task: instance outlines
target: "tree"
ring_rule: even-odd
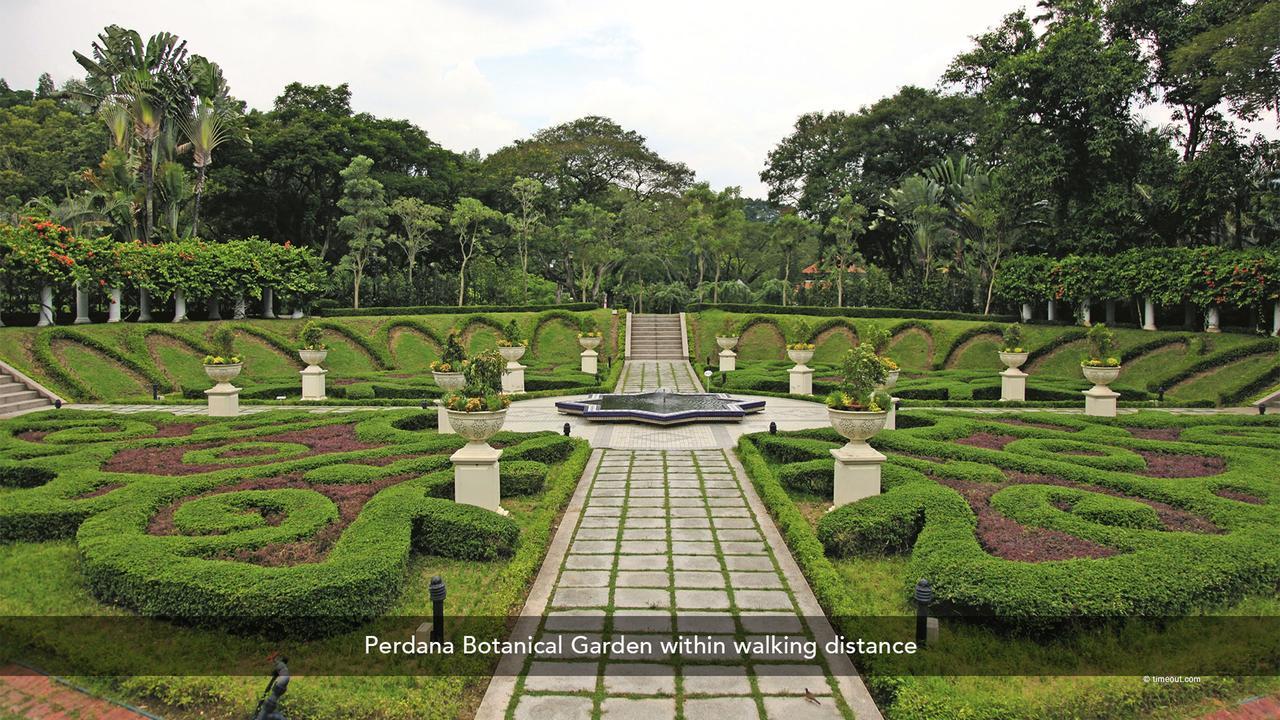
[[[937,247],[944,235],[949,211],[943,204],[944,198],[943,188],[933,180],[921,175],[914,175],[904,180],[900,186],[891,190],[886,199],[886,203],[894,212],[894,218],[905,228],[911,243],[910,255],[922,271],[924,280],[928,282],[934,264]]]
[[[399,246],[405,253],[407,262],[408,284],[413,288],[413,274],[418,254],[429,244],[429,234],[442,228],[440,221],[445,212],[443,208],[425,203],[417,198],[409,197],[399,197],[390,204],[390,212],[399,219],[405,233],[392,235],[392,242]]]
[[[1275,29],[1280,26],[1280,0],[1242,0],[1234,3],[1200,3],[1216,7],[1225,7],[1226,12],[1206,23],[1207,27],[1173,51],[1170,64],[1174,73],[1198,73],[1197,87],[1202,94],[1229,99],[1236,113],[1246,119],[1255,119],[1263,108],[1280,113],[1280,34]]]
[[[511,193],[518,205],[518,212],[507,214],[506,219],[514,234],[517,241],[517,249],[521,265],[521,293],[522,303],[528,303],[528,280],[529,250],[531,238],[541,225],[543,214],[538,210],[536,205],[544,190],[543,184],[536,179],[520,177],[515,180],[511,187]]]
[[[782,279],[784,283],[782,290],[782,303],[784,307],[788,304],[788,296],[791,286],[790,276],[795,252],[816,236],[817,228],[813,223],[795,213],[791,213],[782,216],[773,226],[773,241],[783,252]]]
[[[837,307],[843,307],[844,288],[845,278],[854,264],[857,253],[856,239],[866,232],[867,226],[865,220],[868,212],[866,207],[853,201],[851,195],[844,195],[823,230],[831,242],[826,251],[826,259],[831,266],[835,275],[837,291]]]
[[[347,214],[338,221],[338,229],[348,237],[349,252],[344,259],[353,271],[353,307],[360,308],[360,290],[364,272],[383,245],[384,228],[389,217],[382,184],[369,176],[374,161],[364,156],[356,156],[342,173],[343,191],[337,206]]]
[[[191,151],[193,164],[196,169],[196,180],[194,186],[195,202],[192,219],[192,235],[199,237],[200,206],[208,168],[213,163],[213,150],[233,136],[249,143],[247,135],[237,126],[235,113],[226,107],[219,108],[212,99],[201,98],[192,116],[180,118],[178,123]]]
[[[467,265],[476,251],[492,233],[491,225],[503,219],[502,214],[474,198],[464,197],[455,203],[449,223],[451,227],[457,235],[460,249],[460,258],[458,290],[458,307],[463,306],[465,297]]]

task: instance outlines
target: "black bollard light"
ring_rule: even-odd
[[[569,422],[565,422],[563,426],[563,435],[567,437],[570,436],[571,426]]]
[[[769,425],[769,433],[772,435],[776,435],[777,431],[777,426],[775,421],[771,421]]]
[[[284,716],[277,711],[281,697],[286,693],[291,678],[286,657],[277,657],[275,661],[274,669],[263,696],[260,700],[254,714],[255,720],[284,720]]]
[[[429,594],[432,604],[432,627],[430,641],[437,643],[442,643],[444,639],[444,601],[446,597],[446,585],[440,576],[433,576],[429,584]]]
[[[425,410],[430,409],[431,403],[431,399],[424,399],[420,405],[421,409]]]
[[[63,402],[61,399],[55,399],[54,401],[54,405],[55,409],[61,409]]]
[[[1165,388],[1160,386],[1158,389],[1158,401],[1163,402],[1164,398]]]
[[[158,387],[156,383],[151,383],[152,395],[152,400],[158,400],[159,398]]]
[[[929,608],[934,599],[934,593],[930,583],[927,579],[921,578],[914,589],[914,596],[917,606],[916,637],[917,645],[922,648],[927,645],[927,636],[929,613]]]

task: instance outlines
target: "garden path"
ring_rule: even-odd
[[[11,665],[0,669],[0,715],[38,720],[61,718],[93,718],[97,720],[146,720],[155,716],[96,697],[87,694],[45,675],[31,673],[22,667]]]
[[[683,716],[689,720],[733,718],[881,718],[877,708],[846,655],[822,653],[821,646],[835,636],[812,592],[735,457],[723,450],[595,450],[511,638],[565,639],[563,652],[551,656],[505,655],[476,716],[477,720],[556,718],[654,718]],[[759,639],[768,633],[816,640],[819,650],[815,657],[783,652],[740,654],[733,641]],[[575,636],[597,641],[625,640],[651,643],[635,652],[574,653],[568,641]],[[663,648],[679,636],[701,638],[708,647]]]

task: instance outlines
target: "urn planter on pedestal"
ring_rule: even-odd
[[[789,375],[789,390],[790,394],[811,395],[813,391],[812,387],[813,369],[808,367],[806,363],[812,360],[815,350],[810,347],[801,349],[789,348],[787,352],[788,357],[797,364],[788,371]]]
[[[1107,387],[1117,379],[1121,371],[1121,367],[1117,365],[1111,366],[1098,366],[1082,364],[1081,369],[1086,380],[1093,383],[1093,387],[1082,392],[1085,396],[1085,414],[1090,416],[1105,417],[1116,417],[1117,398],[1121,395]]]
[[[465,374],[461,372],[445,372],[433,371],[432,375],[435,382],[446,394],[461,390],[466,384]],[[436,400],[437,410],[437,431],[442,434],[450,434],[454,432],[449,420],[449,416],[441,400]]]
[[[843,447],[829,450],[835,461],[833,492],[833,508],[868,497],[880,494],[881,466],[886,457],[870,446],[866,441],[885,428],[888,412],[847,411],[828,408],[829,420],[833,428],[848,441]]]
[[[1025,401],[1026,382],[1028,375],[1019,369],[1026,363],[1029,353],[1025,352],[1007,352],[1001,351],[999,354],[1000,360],[1006,369],[1000,373],[1001,377],[1001,401],[1012,402],[1021,402]]]
[[[719,357],[719,370],[724,371],[732,371],[736,370],[736,354],[734,350],[739,340],[738,336],[717,336],[716,339],[717,344],[720,348]]]
[[[597,374],[598,368],[598,354],[595,349],[600,346],[603,338],[599,335],[581,335],[578,339],[580,346],[584,349],[581,355],[581,371],[593,375]]]
[[[886,414],[885,429],[896,429],[896,413],[898,398],[891,397],[889,408]],[[878,386],[877,389],[888,392],[895,386],[901,371],[898,369],[887,371],[884,383]]]
[[[506,409],[497,411],[473,412],[445,410],[455,431],[468,441],[466,445],[452,454],[450,458],[454,466],[454,489],[456,502],[478,506],[505,515],[509,514],[500,505],[499,458],[503,452],[488,445],[487,440],[500,431],[505,421]]]
[[[301,349],[298,356],[307,366],[300,373],[302,380],[302,390],[301,401],[322,401],[326,399],[326,377],[328,370],[321,368],[320,364],[327,358],[327,350],[317,350]]]
[[[222,364],[205,364],[204,368],[208,377],[215,382],[214,387],[205,391],[208,401],[209,415],[213,417],[233,417],[238,415],[240,388],[233,386],[230,381],[237,377],[241,372],[243,367],[243,363],[224,363]]]
[[[506,362],[502,376],[502,388],[504,392],[513,393],[521,393],[525,392],[524,372],[526,368],[518,362],[528,349],[522,345],[513,345],[511,346],[499,346],[498,351]]]

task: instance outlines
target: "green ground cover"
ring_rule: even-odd
[[[93,634],[41,633],[19,622],[8,630],[0,655],[52,667],[84,667],[78,681],[176,717],[242,718],[250,713],[262,679],[253,675],[187,676],[129,672],[150,662],[156,645],[172,649],[175,663],[197,657],[236,667],[282,648],[293,660],[297,676],[287,697],[290,718],[455,718],[471,711],[486,683],[491,660],[480,657],[454,675],[339,676],[371,623],[382,617],[430,616],[427,581],[436,574],[447,579],[449,617],[470,616],[496,634],[518,610],[549,543],[551,531],[590,453],[584,442],[550,433],[500,433],[492,442],[503,449],[502,494],[509,517],[453,502],[449,453],[464,441],[434,433],[434,412],[411,410],[333,416],[281,411],[235,419],[179,418],[166,414],[115,415],[62,410],[0,422],[0,616],[97,616],[178,619],[105,627]]]
[[[883,472],[883,494],[829,512],[833,463],[827,452],[841,441],[831,429],[744,436],[738,453],[829,616],[849,635],[874,632],[865,619],[912,615],[911,588],[921,576],[929,578],[945,613],[937,666],[953,672],[909,674],[877,657],[858,660],[887,718],[945,718],[1196,717],[1206,698],[1236,699],[1277,690],[1273,656],[1245,654],[1229,631],[1207,643],[1196,620],[1170,620],[1154,634],[1094,625],[1107,617],[1280,616],[1276,587],[1280,558],[1273,534],[1280,517],[1280,481],[1271,470],[1280,451],[1279,423],[1271,417],[1133,415],[1110,421],[1057,415],[979,416],[921,410],[899,415],[899,430],[878,434],[872,443],[889,456]],[[1103,663],[1118,657],[1161,658],[1156,642],[1195,648],[1216,667],[1242,669],[1234,676],[1204,674],[1202,683],[1160,686],[1129,675],[955,676],[956,669],[982,658],[1000,658],[1020,668],[1017,675],[1063,662]]]

